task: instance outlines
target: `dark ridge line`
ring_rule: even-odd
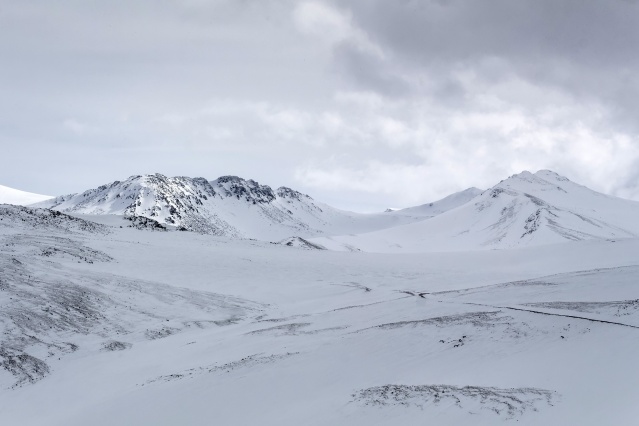
[[[444,315],[436,317],[431,317],[418,320],[396,321],[397,322],[385,323],[371,326],[356,330],[347,334],[356,334],[365,331],[373,329],[382,329],[386,326],[390,326],[400,324],[404,325],[413,324],[422,324],[430,322],[428,321],[436,320],[449,317],[462,316],[468,314],[498,314],[503,312],[499,310],[497,311],[490,311],[468,312],[462,314],[456,315]],[[485,305],[475,304],[481,306],[488,306],[490,305]]]
[[[403,299],[409,298],[411,296],[405,296],[393,299],[383,300],[366,304],[354,305],[353,305],[342,307],[337,308],[326,311],[317,312],[309,315],[316,315],[329,313],[338,311],[351,309],[365,307],[374,305],[378,304],[391,302]]]
[[[297,314],[282,318],[262,319],[253,322],[255,323],[266,322],[276,322],[274,320],[282,320],[282,322],[292,320],[299,318],[307,317],[316,316],[327,314],[339,311],[352,309],[361,308],[384,303],[392,302],[408,298],[411,296],[402,296],[394,299],[382,300],[365,304],[344,306],[324,311],[320,311],[307,314]]]
[[[468,302],[467,304],[481,306],[490,307],[500,309],[506,309],[527,312],[540,314],[544,315],[555,316],[578,319],[601,323],[616,325],[639,329],[639,326],[636,326],[628,324],[590,318],[573,315],[560,314],[526,309],[521,308],[507,307],[498,306],[475,303]]]
[[[509,284],[522,283],[534,281],[540,281],[545,279],[549,279],[553,277],[559,277],[572,274],[597,273],[598,272],[627,269],[628,268],[639,267],[639,264],[629,264],[629,265],[606,267],[580,270],[568,272],[562,272],[526,279],[502,282],[491,284],[482,285],[477,287],[470,287],[454,290],[444,290],[432,292],[417,292],[422,298],[421,294],[441,295],[455,293],[460,293],[483,289],[488,289],[492,287],[496,287]]]

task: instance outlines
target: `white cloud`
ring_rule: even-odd
[[[362,51],[376,56],[380,58],[384,58],[384,53],[380,47],[370,40],[369,35],[360,28],[355,25],[352,18],[352,14],[348,11],[343,11],[336,8],[325,3],[317,1],[306,1],[297,5],[293,13],[294,23],[300,31],[324,41],[330,46],[346,42],[351,44]]]
[[[342,121],[363,132],[358,146],[365,151],[353,149],[348,157],[344,155],[344,144],[340,144],[342,155],[338,158],[314,159],[297,168],[296,177],[301,183],[310,187],[337,191],[346,189],[370,193],[381,193],[398,205],[409,205],[433,200],[470,186],[489,187],[511,174],[527,169],[532,171],[549,168],[566,175],[578,182],[601,191],[622,195],[630,193],[623,186],[639,160],[639,141],[623,133],[597,127],[600,112],[596,105],[573,103],[562,106],[562,114],[572,118],[559,121],[547,121],[546,117],[556,109],[550,105],[547,110],[538,108],[536,114],[526,115],[515,105],[502,102],[500,109],[482,113],[482,108],[469,106],[462,110],[454,110],[428,102],[416,102],[390,103],[385,107],[361,108],[356,114],[345,117]],[[345,129],[345,133],[356,134]]]

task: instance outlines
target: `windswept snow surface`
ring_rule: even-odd
[[[298,239],[276,244],[134,225],[120,216],[94,216],[101,224],[90,223],[91,215],[76,218],[42,209],[0,205],[0,425],[102,426],[111,425],[418,425],[629,425],[639,418],[636,355],[639,351],[639,239],[627,238],[613,242],[599,239],[499,250],[388,254],[307,249]],[[591,196],[586,189],[563,182],[563,190]],[[559,198],[545,197],[546,203],[556,203]]]
[[[536,173],[524,172],[510,177],[462,205],[426,220],[415,223],[363,234],[316,238],[310,240],[332,250],[351,251],[355,250],[379,252],[425,252],[482,249],[502,249],[585,240],[616,240],[626,238],[634,238],[639,235],[639,202],[621,199],[596,192],[575,183],[551,171],[543,170]]]
[[[285,187],[274,190],[268,186],[234,176],[224,176],[212,181],[202,178],[174,177],[170,178],[159,174],[134,176],[124,181],[118,181],[76,194],[59,197],[34,205],[69,213],[124,215],[130,217],[147,217],[161,224],[207,234],[274,241],[294,236],[304,237],[367,232],[413,222],[424,219],[423,215],[361,214],[339,210],[314,200],[309,196]]]
[[[0,186],[0,204],[27,205],[33,204],[39,202],[52,198],[54,198],[50,196],[37,194],[23,191],[1,185]]]

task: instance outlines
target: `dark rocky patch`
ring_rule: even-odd
[[[25,228],[43,230],[50,230],[68,233],[77,232],[83,232],[103,234],[109,233],[109,229],[104,225],[73,217],[55,210],[39,208],[32,208],[14,205],[0,204],[0,227]]]
[[[353,400],[371,406],[386,406],[393,405],[407,407],[417,407],[422,409],[442,404],[443,407],[453,406],[459,409],[466,410],[472,414],[479,414],[473,408],[479,403],[480,410],[489,413],[509,419],[522,415],[528,411],[538,411],[541,406],[553,406],[559,396],[556,392],[537,388],[514,388],[506,389],[493,387],[437,385],[385,385],[368,388],[358,391],[352,395]]]
[[[132,344],[125,342],[118,341],[114,340],[106,342],[103,343],[102,351],[120,351],[128,349],[132,347]]]
[[[167,227],[164,225],[153,219],[142,216],[134,215],[130,216],[125,216],[125,219],[131,222],[130,227],[142,230],[161,231],[167,231]]]

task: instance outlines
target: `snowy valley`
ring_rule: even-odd
[[[289,188],[274,189],[232,175],[215,179],[139,175],[72,195],[0,205],[0,424],[15,425],[369,425],[571,425],[633,424],[639,416],[636,359],[639,343],[639,203],[594,192],[550,171],[517,174],[484,191],[473,188],[421,206],[371,215],[340,211]]]

